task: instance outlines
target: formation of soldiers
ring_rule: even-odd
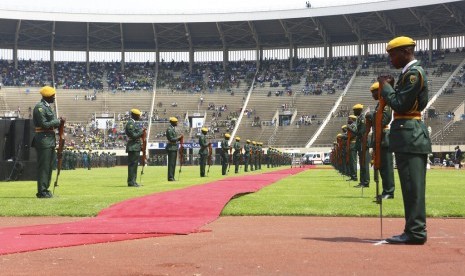
[[[79,151],[68,149],[63,151],[62,170],[73,170],[77,168],[86,168],[90,170],[92,168],[107,168],[116,166],[116,154],[108,152],[101,152],[101,153],[89,151]]]

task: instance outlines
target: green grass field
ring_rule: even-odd
[[[127,167],[93,169],[91,170],[79,169],[72,171],[62,171],[56,191],[56,196],[52,199],[35,199],[36,182],[32,181],[0,182],[0,216],[94,216],[101,210],[113,204],[127,199],[163,191],[178,189],[189,186],[202,184],[222,178],[219,166],[213,166],[208,178],[199,178],[199,167],[183,167],[180,181],[170,183],[166,179],[166,167],[145,167],[142,188],[130,188],[126,187]],[[363,197],[360,189],[353,188],[354,182],[347,182],[335,171],[328,166],[323,166],[286,178],[255,193],[232,199],[224,209],[222,215],[245,215],[322,216],[379,216],[379,206],[372,202],[375,194],[375,185],[372,181],[369,189],[364,189]],[[449,169],[432,169],[427,172],[427,213],[429,217],[465,217],[464,199],[465,191],[464,171]],[[400,185],[395,171],[396,181],[395,199],[384,201],[383,210],[384,216],[403,217],[403,208]],[[52,186],[55,179],[53,175]],[[272,169],[264,169],[265,172]]]

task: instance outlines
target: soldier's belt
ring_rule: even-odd
[[[419,112],[411,112],[413,113],[405,114],[394,113],[394,119],[408,119],[421,120],[421,113]]]
[[[54,133],[54,132],[53,128],[49,129],[44,129],[40,127],[36,127],[35,129],[35,133]]]

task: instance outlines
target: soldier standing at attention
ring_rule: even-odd
[[[128,174],[127,183],[128,187],[139,187],[139,185],[136,181],[137,177],[137,172],[140,154],[142,147],[142,143],[141,138],[143,134],[144,128],[135,122],[140,120],[141,111],[137,109],[131,109],[131,117],[126,124],[125,129],[125,133],[128,137],[128,141],[126,147],[126,151],[128,154]]]
[[[396,162],[402,190],[405,215],[405,226],[402,234],[386,239],[389,244],[423,244],[427,241],[425,200],[426,168],[428,155],[432,150],[428,129],[421,119],[421,113],[426,107],[428,100],[428,86],[425,72],[413,55],[416,43],[410,37],[397,37],[389,42],[386,49],[389,55],[392,64],[396,69],[403,69],[394,87],[394,78],[390,76],[381,76],[377,79],[382,87],[381,95],[394,112],[394,119],[391,125],[389,141],[389,151],[395,153]]]
[[[366,129],[365,118],[364,114],[362,114],[363,108],[363,104],[357,104],[353,106],[353,111],[356,118],[355,122],[357,131],[356,136],[356,143],[355,145],[357,154],[359,159],[360,174],[360,184],[359,182],[360,187],[369,187],[370,181],[369,167],[360,162],[363,161],[362,154],[362,139]]]
[[[386,105],[383,111],[382,125],[383,129],[382,133],[383,135],[381,139],[381,153],[380,151],[381,162],[380,173],[382,180],[383,191],[381,195],[382,199],[393,199],[394,197],[395,185],[394,180],[393,161],[392,152],[389,152],[388,148],[389,146],[389,124],[392,118],[392,111],[390,107]],[[371,93],[374,100],[378,101],[378,93],[379,83],[375,82],[370,88]],[[376,126],[374,122],[376,122],[376,114],[379,107],[379,103],[378,103],[373,114],[372,123],[372,128],[373,132],[372,138],[374,142],[375,140]]]
[[[40,89],[42,97],[41,101],[34,106],[33,115],[33,120],[35,128],[35,133],[32,145],[36,150],[38,161],[38,169],[37,192],[36,194],[37,198],[49,198],[53,197],[52,193],[48,190],[50,185],[53,165],[56,160],[56,153],[55,149],[56,145],[56,138],[54,129],[60,126],[60,123],[65,121],[64,117],[57,120],[56,116],[51,107],[55,100],[56,91],[53,87],[45,86]]]
[[[170,124],[166,132],[166,136],[168,141],[166,148],[168,159],[168,181],[175,181],[175,172],[176,162],[177,158],[178,146],[177,142],[181,140],[183,137],[183,135],[178,136],[176,132],[175,127],[177,126],[178,120],[176,117],[170,117]]]
[[[201,129],[201,133],[199,137],[199,142],[200,148],[199,152],[200,158],[199,162],[200,168],[200,175],[201,177],[205,177],[205,171],[207,160],[209,143],[207,141],[206,135],[209,129],[204,127]]]
[[[347,122],[347,138],[351,141],[348,141],[349,143],[347,151],[348,151],[349,157],[349,164],[348,162],[350,180],[352,181],[356,181],[358,180],[357,175],[357,154],[356,141],[357,129],[356,120],[358,118],[354,115],[350,115]],[[360,185],[354,186],[358,188],[363,187]]]
[[[221,143],[221,150],[222,148],[221,157],[222,171],[222,175],[226,175],[227,171],[229,158],[229,154],[228,152],[231,147],[229,146],[228,142],[230,138],[230,134],[228,133],[227,132],[224,136],[224,140]]]
[[[235,137],[236,142],[235,140],[233,147],[234,151],[233,156],[233,160],[235,167],[235,173],[238,173],[239,171],[239,165],[241,157],[241,154],[242,148],[240,144],[240,137]]]
[[[250,145],[251,141],[248,139],[247,138],[246,143],[244,146],[244,171],[247,172],[248,172],[248,168],[250,160],[250,150],[251,150]]]

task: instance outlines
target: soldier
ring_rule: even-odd
[[[241,137],[235,137],[236,142],[235,140],[233,147],[234,151],[233,156],[233,160],[235,167],[235,173],[238,173],[239,171],[239,166],[242,152],[242,148],[240,144]]]
[[[259,150],[258,143],[259,142],[253,141],[253,164],[254,170],[258,170],[258,159],[260,158],[259,154]]]
[[[263,147],[262,149],[263,144],[264,143],[260,142],[256,144],[258,144],[258,169],[261,170],[262,161],[263,155]]]
[[[199,137],[199,142],[200,148],[199,152],[200,158],[199,162],[200,168],[200,175],[201,177],[205,177],[205,170],[207,161],[208,151],[208,147],[211,145],[207,141],[206,135],[208,131],[208,128],[204,127],[201,129],[201,133]]]
[[[268,147],[266,155],[267,155],[267,168],[270,168],[270,164],[272,163],[272,147]]]
[[[250,152],[251,148],[250,145],[251,141],[248,139],[247,138],[246,143],[244,146],[244,171],[247,172],[248,172],[248,168],[250,160]]]
[[[426,168],[428,155],[432,150],[428,129],[421,118],[421,113],[425,108],[428,102],[428,86],[425,72],[414,56],[414,48],[416,44],[410,37],[397,37],[389,42],[386,49],[389,55],[392,64],[396,69],[403,69],[395,85],[393,76],[382,76],[377,79],[382,87],[381,95],[394,112],[394,119],[391,125],[389,141],[389,151],[394,152],[402,189],[405,217],[405,225],[403,234],[386,239],[387,243],[400,244],[423,244],[427,241],[425,200]]]
[[[142,143],[141,138],[145,129],[135,122],[140,120],[141,111],[137,109],[131,109],[131,117],[128,121],[125,127],[125,133],[128,137],[128,141],[126,147],[126,151],[128,154],[128,172],[127,185],[130,187],[139,187],[139,184],[136,182],[138,165],[141,151],[142,147]]]
[[[40,91],[42,98],[40,102],[35,105],[33,112],[33,120],[35,128],[35,134],[33,140],[32,146],[36,149],[38,161],[38,172],[37,189],[36,198],[49,198],[53,197],[52,193],[49,190],[52,172],[52,167],[56,160],[56,154],[55,150],[56,144],[56,138],[54,129],[59,127],[62,122],[64,123],[65,119],[63,118],[57,119],[56,116],[51,107],[55,100],[56,91],[53,87],[45,86],[40,89]]]
[[[342,143],[342,163],[343,175],[351,177],[350,176],[349,164],[348,160],[350,160],[349,156],[348,155],[350,154],[350,150],[347,146],[348,135],[347,132],[347,125],[344,125],[341,127],[342,131],[341,141]]]
[[[221,157],[222,171],[222,175],[226,175],[227,170],[228,166],[229,156],[228,152],[231,147],[229,146],[228,142],[230,138],[230,134],[228,133],[227,132],[224,136],[224,139],[221,144],[221,150],[222,148]]]
[[[383,134],[381,142],[381,153],[380,151],[381,162],[380,173],[382,180],[383,191],[381,195],[381,199],[393,199],[394,197],[395,185],[394,181],[393,160],[392,153],[388,151],[389,143],[389,124],[391,120],[392,116],[392,111],[390,107],[386,105],[383,111],[382,126],[383,130]],[[375,82],[370,88],[371,93],[374,100],[378,101],[378,94],[379,82]],[[376,126],[374,123],[376,120],[376,114],[380,103],[378,103],[373,114],[372,125],[373,134],[372,138],[374,141]]]
[[[183,137],[183,135],[177,135],[175,128],[177,126],[178,120],[176,117],[170,117],[170,125],[169,125],[167,130],[166,131],[166,135],[168,142],[166,146],[166,148],[168,159],[168,181],[175,181],[175,172],[176,162],[177,158],[178,146],[177,142],[181,140]]]
[[[360,187],[369,187],[370,181],[369,168],[360,162],[364,160],[362,157],[362,139],[366,129],[365,116],[362,114],[363,106],[362,104],[357,104],[353,106],[353,111],[356,118],[355,125],[356,123],[356,141],[355,146],[357,154],[359,158],[360,176],[360,184],[359,182]]]
[[[348,152],[349,155],[348,160],[349,158],[348,164],[350,180],[353,181],[357,181],[357,152],[356,143],[357,127],[355,122],[356,122],[357,117],[354,115],[350,115],[347,122],[347,126]],[[363,187],[360,185],[358,185],[354,187]]]

